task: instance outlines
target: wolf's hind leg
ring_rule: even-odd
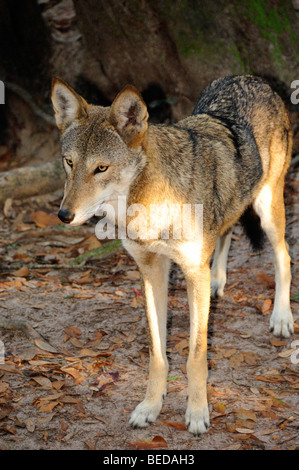
[[[232,234],[232,229],[231,229],[223,235],[217,239],[215,251],[212,265],[211,270],[211,298],[223,297],[224,288],[226,283],[227,273],[227,264],[228,254],[230,246]]]
[[[277,336],[289,337],[294,332],[293,321],[290,305],[290,287],[291,279],[290,258],[287,245],[285,241],[285,212],[283,191],[284,183],[284,178],[282,174],[276,186],[267,184],[261,190],[252,206],[261,218],[261,225],[266,234],[273,248],[275,257],[275,277],[276,285],[274,307],[270,322],[270,330]]]

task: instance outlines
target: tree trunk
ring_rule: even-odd
[[[201,90],[212,78],[239,73],[251,73],[272,75],[288,83],[294,79],[294,65],[299,61],[298,40],[298,23],[291,2],[284,0],[220,0],[214,3],[209,0],[193,1],[174,0],[170,1],[144,0],[120,1],[116,0],[73,0],[79,24],[86,46],[100,65],[102,72],[108,78],[106,93],[110,99],[126,84],[131,83],[142,91],[154,83],[159,85],[168,97],[175,97],[178,101],[183,98],[193,103]]]
[[[58,159],[54,161],[37,167],[26,167],[8,171],[9,172],[0,173],[0,206],[4,203],[6,199],[10,198],[15,199],[21,199],[40,194],[46,194],[63,188],[65,179],[65,175],[62,166],[61,160]]]

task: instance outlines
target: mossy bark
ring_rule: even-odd
[[[105,92],[112,98],[121,87],[128,83],[132,83],[142,91],[154,82],[159,83],[167,96],[184,97],[193,102],[204,85],[211,79],[222,75],[242,73],[253,73],[271,76],[289,82],[294,79],[295,67],[299,60],[298,41],[298,23],[291,2],[284,0],[219,0],[215,3],[208,0],[160,0],[129,0],[125,2],[97,0],[74,0],[81,30],[88,48],[100,64],[103,72],[109,79],[109,85]]]

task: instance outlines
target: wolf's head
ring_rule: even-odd
[[[145,164],[145,157],[143,149],[147,128],[148,113],[146,106],[137,90],[131,86],[127,86],[123,91],[119,93],[110,107],[91,106],[66,83],[60,79],[54,78],[52,85],[52,101],[55,113],[56,124],[61,132],[61,143],[63,163],[66,174],[66,179],[64,195],[58,215],[63,222],[78,225],[83,223],[93,216],[103,203],[116,201],[118,196],[126,196],[131,184]]]

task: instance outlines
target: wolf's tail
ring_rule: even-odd
[[[241,224],[245,232],[251,243],[252,247],[254,251],[260,251],[263,249],[265,240],[265,234],[261,226],[260,218],[251,205],[247,208],[243,214],[240,219]]]

